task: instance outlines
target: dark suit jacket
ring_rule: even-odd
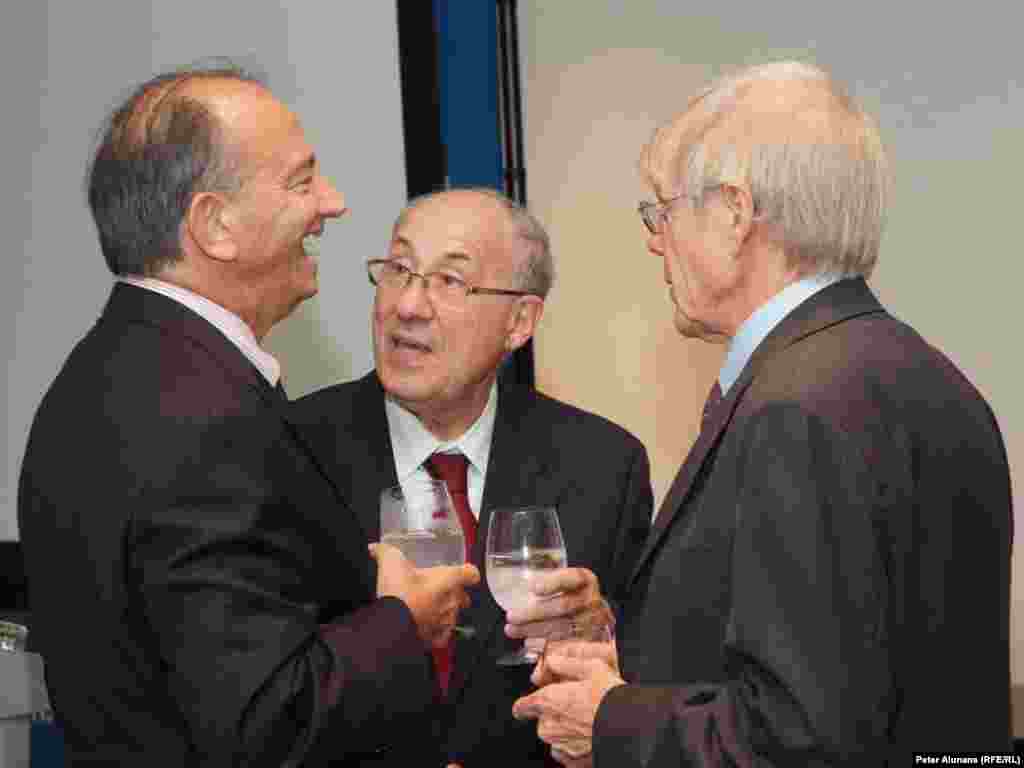
[[[375,755],[398,766],[411,762],[388,748],[424,721],[421,715],[434,694],[430,661],[407,608],[397,599],[374,600],[376,572],[367,554],[367,535],[286,419],[286,404],[221,332],[187,308],[147,290],[118,283],[98,323],[76,347],[41,404],[32,428],[21,476],[18,512],[29,582],[34,647],[45,657],[49,690],[65,734],[69,763],[182,766],[359,764]]]
[[[484,554],[490,510],[504,505],[550,503],[557,507],[571,565],[588,567],[596,573],[606,594],[617,598],[649,531],[652,500],[646,451],[634,436],[606,420],[527,389],[501,383],[473,562],[485,577]],[[446,701],[437,705],[443,757],[470,768],[504,765],[544,765],[550,759],[533,722],[518,722],[511,717],[512,702],[528,691],[531,666],[496,666],[495,659],[516,645],[504,635],[504,613],[492,598],[484,583],[471,591],[472,603],[459,620],[476,628],[475,639],[457,639],[455,669]],[[379,534],[379,492],[397,481],[381,385],[374,372],[359,380],[334,386],[294,402],[295,419],[371,536]]]
[[[618,640],[624,677],[635,684],[611,689],[599,709],[595,732],[595,766],[856,766],[909,765],[911,750],[1004,750],[1009,748],[1009,575],[1012,517],[1007,456],[994,416],[982,397],[944,356],[883,310],[862,279],[833,284],[798,307],[764,340],[697,440],[666,498],[635,573]]]

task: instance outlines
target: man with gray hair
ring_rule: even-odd
[[[376,370],[360,379],[332,386],[296,401],[292,415],[367,531],[379,536],[379,495],[384,488],[437,474],[448,483],[458,506],[468,548],[467,559],[483,571],[486,534],[493,508],[525,505],[555,506],[565,539],[569,564],[598,575],[609,596],[616,599],[649,531],[652,502],[647,454],[638,440],[621,427],[499,375],[504,360],[533,336],[553,279],[552,258],[545,229],[528,211],[491,189],[457,189],[417,198],[397,218],[385,256],[368,260],[369,281],[376,287],[372,323]],[[504,636],[504,614],[485,584],[470,590],[471,604],[459,620],[465,629],[448,648],[436,650],[438,746],[443,760],[471,768],[499,765],[545,766],[551,759],[531,724],[512,719],[512,703],[530,689],[530,666],[499,665],[496,660],[520,644]],[[578,601],[574,612],[577,622],[610,615],[598,592],[590,590],[591,601]],[[423,754],[423,766],[435,756]]]
[[[651,252],[662,259],[678,330],[684,336],[727,343],[728,350],[708,403],[701,431],[656,517],[650,538],[630,578],[617,632],[617,658],[599,645],[579,643],[549,657],[534,679],[542,689],[516,703],[516,717],[539,719],[539,733],[567,765],[672,766],[907,765],[913,750],[1007,750],[1009,746],[1009,599],[1012,514],[1007,456],[996,420],[985,400],[949,360],[881,306],[865,282],[876,264],[886,202],[887,166],[875,124],[828,74],[802,63],[776,63],[745,71],[705,89],[642,150],[641,167],[658,200],[640,206]],[[592,600],[592,586],[566,571],[537,581],[537,593],[564,592],[562,599],[509,615],[511,636],[529,636],[581,600]]]

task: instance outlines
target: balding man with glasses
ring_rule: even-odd
[[[435,473],[436,455],[460,457],[465,496],[477,531],[468,559],[482,569],[489,513],[495,507],[536,504],[556,506],[567,546],[569,565],[587,569],[593,600],[580,602],[577,619],[609,613],[600,592],[614,601],[648,534],[652,503],[647,454],[635,436],[604,419],[498,377],[504,360],[534,335],[554,275],[549,240],[541,224],[523,208],[490,189],[466,189],[441,192],[414,200],[397,218],[386,256],[368,261],[368,276],[375,290],[373,317],[375,370],[361,379],[329,387],[294,403],[295,419],[372,537],[379,534],[379,496],[381,489]],[[513,720],[511,703],[530,690],[530,666],[501,666],[495,660],[519,644],[504,633],[504,615],[482,581],[459,620],[466,630],[456,637],[449,668],[438,663],[437,762],[452,761],[466,768],[495,765],[540,766],[553,764],[532,724]],[[425,750],[424,766],[436,758]]]

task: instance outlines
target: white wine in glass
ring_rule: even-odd
[[[485,571],[487,584],[495,600],[506,612],[525,606],[535,598],[530,591],[530,584],[538,573],[566,567],[567,563],[566,550],[555,507],[535,507],[498,508],[492,511],[487,534]],[[517,653],[508,654],[498,659],[498,664],[505,665],[534,663],[538,655],[521,647]]]
[[[400,486],[387,488],[381,493],[380,504],[381,542],[395,546],[418,567],[424,568],[442,565],[462,565],[465,561],[465,539],[446,485],[442,481],[430,479],[407,482],[405,490]]]

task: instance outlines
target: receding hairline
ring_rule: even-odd
[[[225,134],[229,133],[230,119],[224,108],[224,95],[233,91],[247,91],[264,94],[269,98],[274,98],[266,84],[240,71],[218,70],[172,73],[165,80],[152,83],[131,102],[123,129],[126,138],[130,145],[139,146],[147,142],[153,124],[165,110],[183,102],[192,102],[207,112]]]
[[[510,261],[508,265],[516,277],[517,285],[537,291],[536,295],[545,298],[555,277],[551,258],[549,237],[543,225],[530,211],[499,191],[486,187],[463,187],[435,191],[415,197],[409,201],[396,218],[392,232],[392,239],[396,236],[410,214],[434,203],[442,204],[446,201],[489,201],[499,214],[501,223],[500,240],[508,246],[503,249]]]

